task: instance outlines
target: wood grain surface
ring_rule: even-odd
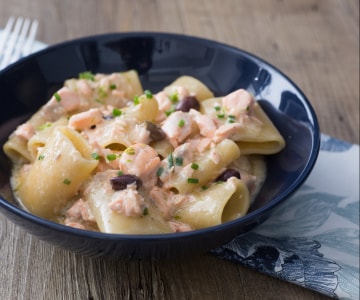
[[[0,0],[0,28],[4,27],[9,16],[23,16],[39,19],[38,40],[48,44],[55,44],[69,39],[101,33],[131,31],[154,31],[182,33],[217,40],[246,50],[270,62],[290,77],[303,91],[311,101],[317,114],[322,132],[353,143],[359,143],[359,0],[174,0],[86,0]],[[0,215],[0,299],[212,299],[328,299],[326,297],[310,290],[264,275],[254,270],[219,259],[208,253],[192,257],[158,261],[109,261],[84,257],[56,248],[26,234]]]

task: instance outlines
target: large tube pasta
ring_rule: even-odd
[[[171,232],[169,225],[161,218],[159,213],[151,203],[147,201],[143,208],[147,213],[137,216],[130,216],[111,210],[109,206],[110,203],[115,194],[110,184],[110,178],[116,174],[116,172],[109,171],[96,174],[91,184],[87,187],[85,197],[95,218],[97,224],[101,232],[109,233],[128,234],[153,234]]]
[[[101,147],[116,150],[123,150],[139,141],[140,138],[142,143],[147,143],[149,139],[149,134],[146,130],[145,123],[138,123],[136,119],[132,118],[122,118],[121,117],[111,120],[103,124],[101,128],[101,135],[97,135],[97,142]]]
[[[12,135],[8,140],[5,144],[4,143],[3,149],[5,153],[13,162],[30,161],[31,161],[31,155],[28,149],[27,144],[28,146],[27,140],[23,139],[23,138],[16,135]]]
[[[34,162],[38,156],[38,151],[46,145],[49,138],[55,129],[59,126],[63,126],[67,124],[67,120],[66,118],[62,118],[57,121],[53,123],[49,122],[47,122],[38,127],[36,133],[30,138],[28,142],[28,146],[27,146],[31,156],[31,161]]]
[[[205,84],[195,78],[190,76],[181,76],[169,85],[170,86],[165,87],[163,91],[167,94],[170,95],[175,94],[178,87],[185,88],[190,94],[194,94],[197,99],[197,100],[202,101],[209,98],[213,98],[215,96],[214,95]]]
[[[191,168],[191,163],[183,168],[175,168],[174,171],[170,171],[170,177],[165,171],[163,176],[159,178],[164,180],[164,187],[168,189],[172,189],[182,194],[190,193],[197,188],[207,184],[210,181],[215,179],[229,164],[240,156],[240,152],[238,146],[232,141],[228,139],[225,139],[213,147],[213,148],[206,151],[197,157],[194,161],[198,167],[195,169]],[[187,171],[183,171],[186,167]],[[192,171],[190,175],[188,171]]]
[[[252,112],[252,116],[246,118],[246,123],[243,123],[235,129],[229,138],[233,139],[238,144],[242,154],[273,154],[278,152],[285,147],[285,140],[258,103],[257,102],[253,104]],[[221,111],[222,103],[222,97],[218,97],[203,101],[201,104],[201,110],[204,114],[215,117],[220,124],[230,126],[229,120],[237,122],[235,120],[229,119],[229,117]]]
[[[176,214],[180,221],[191,225],[195,229],[199,229],[221,224],[221,223],[235,219],[245,215],[250,205],[250,199],[249,192],[243,181],[235,177],[231,177],[226,182],[218,183],[214,183],[205,190],[199,190],[195,192],[191,200],[177,211]]]
[[[124,115],[129,118],[134,118],[138,120],[138,122],[150,121],[154,121],[158,113],[158,103],[155,98],[151,96],[142,95],[136,98],[135,99],[133,105],[129,106],[125,109],[124,110]]]
[[[30,169],[19,182],[17,192],[19,197],[23,203],[32,213],[45,218],[53,218],[69,200],[76,195],[80,186],[88,177],[98,164],[98,161],[91,158],[91,151],[87,143],[81,135],[75,131],[67,127],[57,127],[54,131],[43,149],[39,152],[39,156]]]
[[[262,129],[257,136],[253,136],[249,135],[245,137],[240,141],[236,141],[239,146],[242,154],[273,154],[278,152],[282,150],[285,146],[285,140],[274,125],[258,103],[254,104],[254,113],[257,119],[261,121],[262,125]]]

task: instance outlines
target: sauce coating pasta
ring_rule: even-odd
[[[25,123],[18,126],[4,145],[4,151],[13,163],[11,183],[15,195],[25,208],[36,215],[72,227],[109,233],[132,234],[152,234],[188,231],[216,225],[244,216],[260,189],[266,177],[265,155],[277,153],[286,145],[283,138],[251,94],[242,89],[217,98],[201,81],[189,76],[183,76],[156,93],[143,89],[137,73],[132,70],[120,73],[104,74],[80,73],[79,77],[66,80],[63,87]]]

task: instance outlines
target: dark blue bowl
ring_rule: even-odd
[[[62,247],[78,253],[97,257],[102,256],[114,258],[161,258],[207,251],[228,242],[237,235],[250,230],[270,216],[273,209],[284,201],[301,186],[312,170],[319,152],[320,134],[317,119],[309,101],[297,86],[281,72],[260,58],[238,49],[217,42],[183,35],[160,33],[141,33],[116,33],[83,38],[55,45],[23,59],[0,72],[0,94],[3,108],[0,112],[0,130],[1,146],[17,125],[23,122],[53,95],[56,90],[61,87],[65,79],[78,76],[80,72],[87,71],[107,73],[132,69],[136,69],[140,76],[143,86],[155,92],[171,82],[181,75],[191,75],[201,80],[217,95],[223,95],[239,88],[250,90],[256,97],[286,140],[286,148],[278,154],[267,157],[268,177],[260,193],[248,214],[243,218],[209,228],[184,233],[153,235],[134,235],[106,234],[80,230],[57,224],[33,215],[21,209],[13,199],[9,185],[10,162],[1,150],[0,155],[1,172],[0,177],[1,194],[0,201],[0,211],[10,220],[21,227],[27,232],[54,245]]]

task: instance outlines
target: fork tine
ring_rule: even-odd
[[[20,17],[15,21],[14,17],[10,17],[5,28],[2,36],[0,52],[4,53],[0,59],[0,70],[9,64],[14,62],[22,56],[30,54],[37,30],[38,26],[38,21],[34,20],[30,26],[31,20]]]
[[[33,20],[33,22],[32,22],[29,35],[23,48],[22,55],[23,56],[29,55],[31,52],[35,39],[38,27],[38,22],[37,20]]]
[[[14,17],[10,17],[7,22],[6,26],[2,33],[0,43],[0,58],[4,53],[4,49],[6,40],[7,40],[10,33],[10,32],[15,20]]]
[[[26,40],[26,35],[28,31],[30,24],[30,20],[26,18],[22,24],[22,27],[19,35],[14,45],[14,50],[10,58],[9,59],[9,63],[12,63],[19,59],[21,56],[23,46]]]
[[[10,34],[8,39],[8,43],[6,45],[5,51],[4,55],[0,64],[0,69],[4,68],[4,67],[10,63],[11,57],[14,50],[16,46],[16,43],[18,39],[21,28],[23,22],[23,18],[19,17],[15,22],[15,26],[13,30]]]

